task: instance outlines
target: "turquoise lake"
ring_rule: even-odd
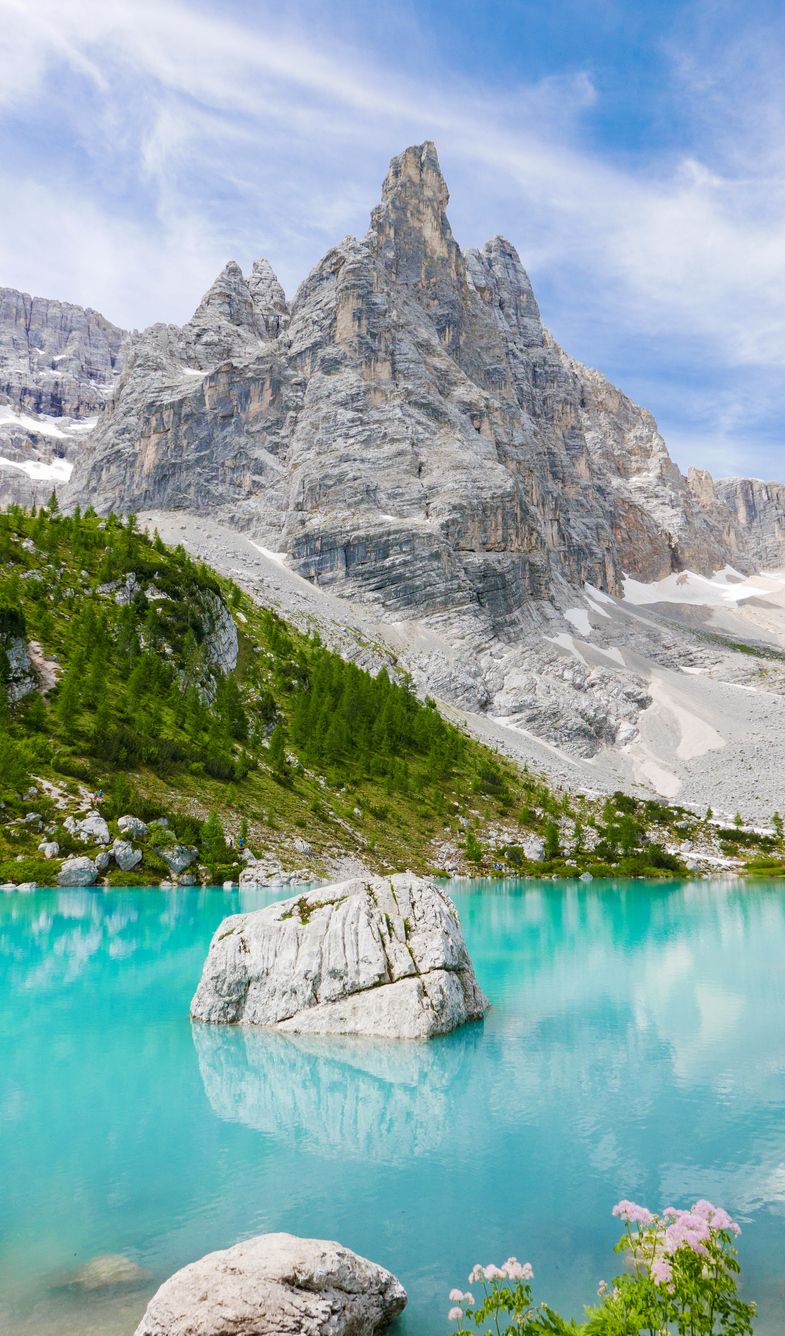
[[[212,1250],[268,1229],[336,1239],[394,1270],[410,1293],[399,1336],[447,1333],[448,1292],[477,1262],[502,1261],[511,1253],[534,1264],[537,1296],[574,1315],[614,1271],[612,1205],[624,1196],[658,1207],[707,1197],[727,1207],[744,1227],[740,1242],[746,1293],[761,1304],[757,1334],[782,1336],[785,1308],[785,887],[781,884],[619,882],[587,885],[548,882],[456,883],[452,887],[480,982],[494,1005],[485,1021],[425,1045],[309,1039],[190,1026],[187,1009],[211,935],[224,915],[270,903],[273,892],[51,891],[0,895],[0,1331],[13,1336],[131,1336],[150,1294],[172,1271]],[[117,1295],[63,1288],[67,1273],[98,1254],[130,1256],[150,1274],[139,1288]]]

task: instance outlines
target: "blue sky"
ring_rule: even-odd
[[[123,326],[186,318],[225,260],[268,256],[290,295],[327,248],[346,233],[364,233],[390,155],[423,138],[435,139],[451,192],[450,219],[460,243],[475,246],[499,231],[514,241],[531,276],[547,323],[569,352],[601,370],[654,412],[679,464],[785,478],[783,391],[785,326],[785,14],[781,1],[517,0],[280,3],[252,0],[0,0],[3,79],[0,83],[0,283],[95,306]]]

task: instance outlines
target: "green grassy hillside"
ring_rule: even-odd
[[[236,876],[237,867],[223,837],[242,838],[255,854],[323,874],[340,855],[354,855],[371,869],[457,867],[464,871],[679,871],[680,862],[662,851],[661,841],[674,824],[691,820],[685,812],[620,796],[601,805],[553,793],[543,781],[507,762],[443,719],[433,702],[418,700],[407,683],[369,675],[287,624],[186,554],[138,531],[133,519],[14,510],[0,517],[0,798],[0,880],[51,882],[55,869],[38,851],[42,830],[24,817],[35,811],[65,853],[86,851],[62,826],[67,813],[89,805],[89,794],[104,790],[100,809],[112,824],[122,813],[167,820],[173,836],[198,848],[203,877]],[[158,882],[167,869],[156,853],[154,832],[134,873],[109,872],[109,881]],[[526,857],[538,837],[544,844],[545,861]]]

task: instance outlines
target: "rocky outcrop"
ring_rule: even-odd
[[[65,483],[77,454],[106,403],[120,365],[125,334],[97,312],[68,303],[34,297],[10,288],[0,288],[0,508],[14,501],[29,505],[34,495],[45,501],[53,487]]]
[[[198,852],[195,848],[183,845],[179,843],[174,843],[166,847],[157,850],[161,858],[165,861],[171,872],[178,874],[185,872],[197,858]]]
[[[692,489],[709,511],[726,521],[732,563],[746,568],[751,562],[753,569],[768,569],[781,567],[785,558],[785,487],[782,483],[749,478],[732,478],[713,480],[707,473],[690,470],[689,476]]]
[[[297,1033],[378,1035],[390,1038],[423,1039],[452,1030],[483,1015],[488,1005],[476,982],[455,908],[445,893],[432,882],[405,873],[388,878],[372,877],[339,883],[255,912],[224,919],[213,939],[191,1007],[192,1019],[204,1022],[259,1025]]]
[[[147,836],[148,832],[148,825],[138,817],[128,814],[119,817],[117,824],[120,832],[133,838],[143,838]]]
[[[177,1272],[155,1293],[134,1336],[373,1336],[403,1310],[408,1299],[401,1283],[388,1271],[333,1242],[301,1238],[282,1233],[261,1235],[207,1256]]]
[[[125,872],[130,871],[141,863],[143,855],[142,850],[134,846],[128,840],[115,839],[112,848],[112,855],[119,869]]]
[[[84,856],[76,856],[65,859],[58,875],[57,884],[61,887],[85,887],[93,885],[96,881],[98,876],[98,868],[93,860]]]

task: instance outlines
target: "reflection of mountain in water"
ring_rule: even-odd
[[[381,1160],[430,1151],[439,1146],[449,1126],[449,1113],[457,1087],[466,1085],[483,1026],[468,1026],[445,1039],[426,1043],[291,1036],[249,1028],[194,1025],[192,1031],[204,1087],[213,1110],[221,1117],[272,1135],[303,1135],[319,1149]]]

